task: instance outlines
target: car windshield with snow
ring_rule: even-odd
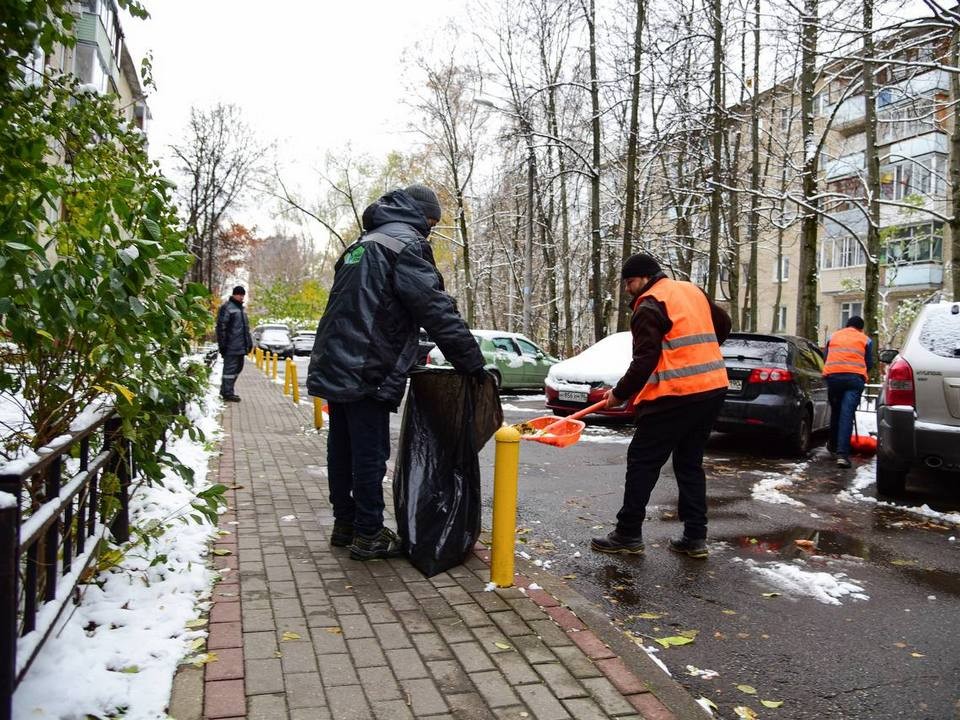
[[[546,406],[559,416],[565,416],[601,400],[605,393],[617,383],[629,367],[632,357],[632,337],[630,332],[620,332],[606,337],[575,356],[555,364],[550,370],[544,383]],[[634,408],[627,404],[622,407],[598,411],[599,415],[628,419],[633,417]]]

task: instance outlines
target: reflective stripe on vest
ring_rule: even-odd
[[[847,373],[860,375],[865,378],[867,377],[866,361],[866,350],[869,339],[865,334],[853,327],[847,327],[833,334],[828,342],[826,359],[823,372],[824,375]]]
[[[634,308],[646,297],[652,297],[664,304],[672,326],[663,339],[658,364],[645,385],[632,401],[634,405],[661,397],[689,395],[728,387],[726,368],[714,330],[709,302],[703,292],[693,283],[663,279],[654,284],[649,291],[637,298]]]

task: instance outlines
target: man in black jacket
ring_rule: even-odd
[[[345,250],[335,266],[335,275],[326,310],[318,326],[307,378],[308,393],[328,400],[330,423],[327,445],[328,480],[335,521],[330,540],[334,546],[350,546],[351,558],[362,560],[397,556],[401,551],[398,535],[383,526],[383,481],[390,452],[389,414],[400,405],[410,369],[415,365],[419,347],[419,327],[423,327],[458,371],[485,379],[483,355],[451,298],[445,291],[427,238],[442,214],[436,194],[424,185],[416,184],[387,193],[363,211],[364,234]]]
[[[216,325],[216,333],[219,352],[223,358],[223,370],[220,394],[225,401],[240,402],[240,397],[235,394],[235,382],[244,365],[244,356],[252,350],[253,345],[248,322],[243,306],[245,295],[245,287],[237,285],[233,290],[231,296],[218,310]]]
[[[592,550],[609,553],[638,554],[643,553],[642,528],[646,507],[663,465],[671,455],[679,493],[678,514],[684,525],[683,537],[670,541],[669,549],[696,558],[706,558],[707,511],[705,477],[702,464],[704,446],[723,403],[729,382],[719,345],[728,335],[732,324],[729,315],[711,301],[701,289],[690,283],[668,279],[653,256],[638,254],[626,259],[621,272],[626,293],[633,297],[631,327],[633,338],[633,356],[630,366],[616,386],[607,393],[607,408],[628,402],[636,406],[637,429],[628,450],[623,506],[617,516],[616,529],[604,537],[591,540]]]

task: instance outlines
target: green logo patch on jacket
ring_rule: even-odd
[[[345,265],[350,265],[359,263],[366,249],[361,245],[359,245],[345,255],[344,262]]]

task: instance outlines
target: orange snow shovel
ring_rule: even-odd
[[[577,443],[586,424],[578,419],[603,408],[606,404],[606,400],[601,400],[566,417],[542,416],[514,425],[521,434],[521,439],[534,441],[562,448]]]

